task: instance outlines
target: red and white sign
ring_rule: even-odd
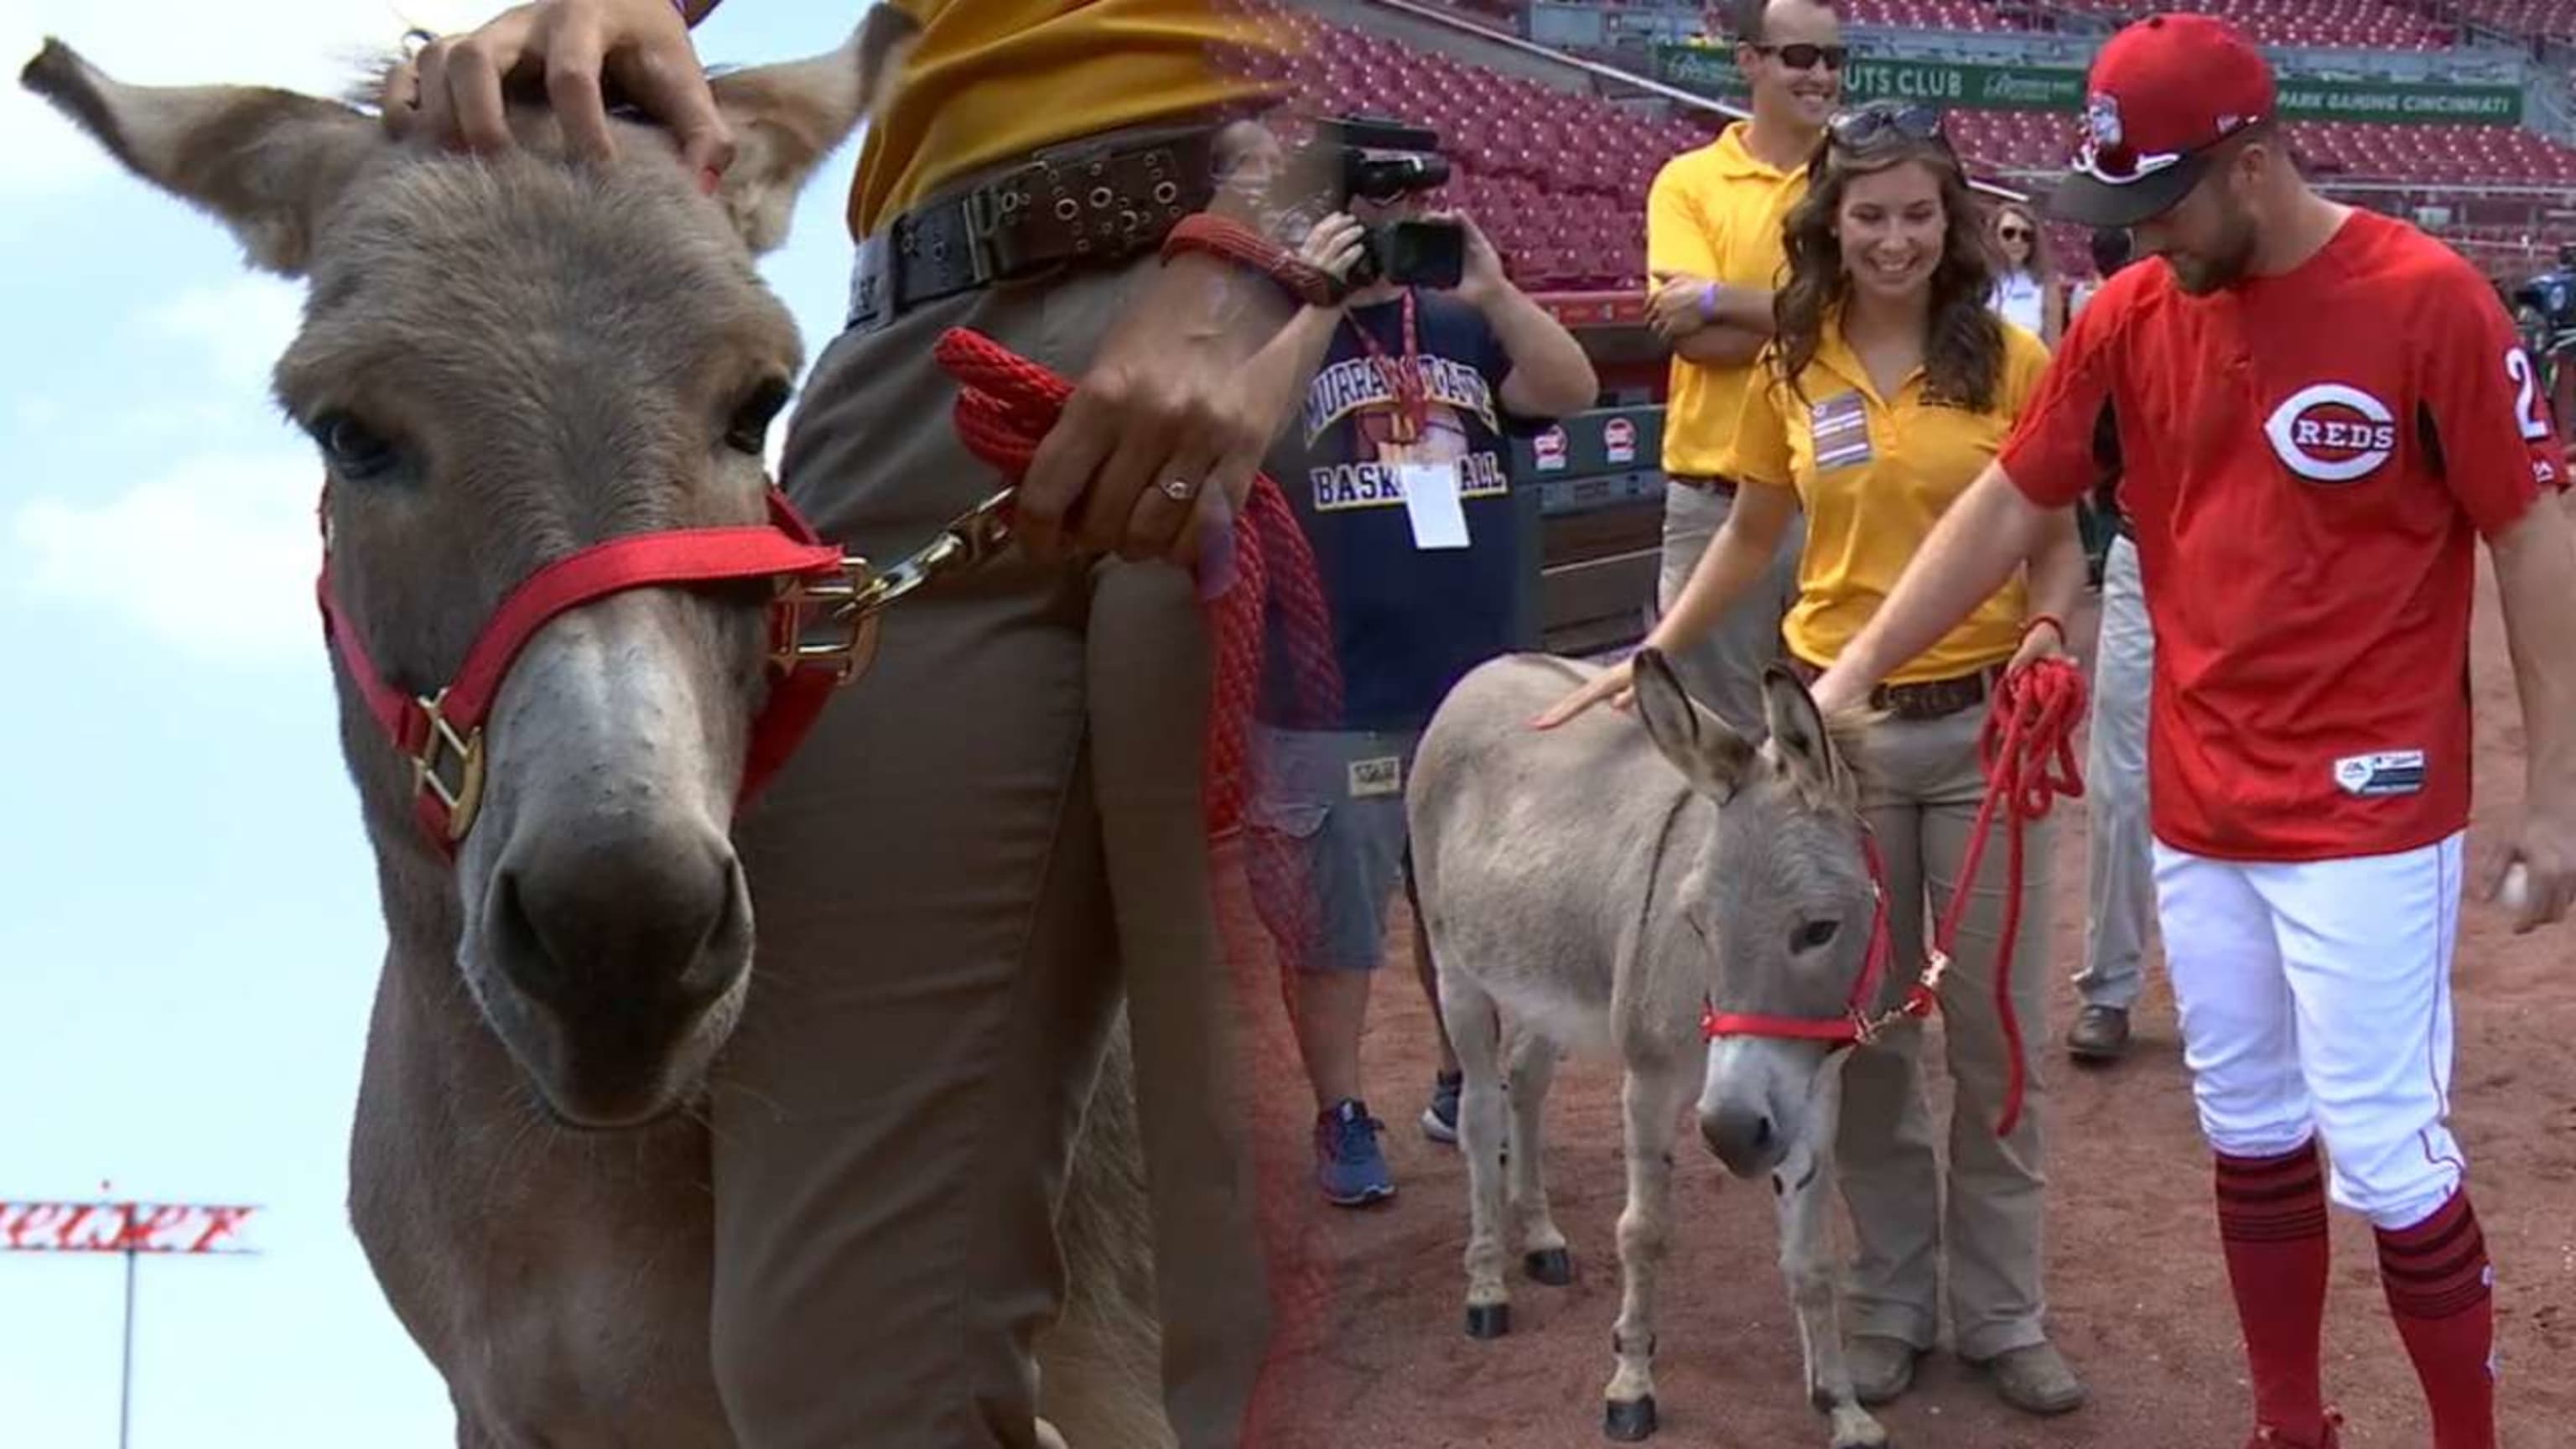
[[[1632,421],[1625,417],[1613,417],[1604,424],[1603,435],[1607,461],[1615,464],[1632,463],[1635,457],[1636,430]]]
[[[1561,471],[1567,466],[1568,438],[1562,426],[1552,425],[1531,441],[1537,471]]]
[[[0,1252],[206,1254],[251,1253],[239,1240],[243,1224],[256,1209],[250,1206],[124,1202],[0,1202]]]

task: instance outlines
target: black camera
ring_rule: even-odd
[[[1315,138],[1289,164],[1293,208],[1309,224],[1335,211],[1347,211],[1355,198],[1383,204],[1435,190],[1450,180],[1451,170],[1434,131],[1383,118],[1353,115],[1317,121]],[[1466,233],[1457,223],[1444,221],[1399,221],[1365,227],[1361,252],[1344,280],[1353,289],[1385,280],[1400,285],[1447,289],[1457,287],[1463,275]]]

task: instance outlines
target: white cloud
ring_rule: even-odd
[[[308,654],[319,629],[312,587],[320,549],[314,509],[323,470],[312,454],[280,450],[203,456],[183,461],[162,476],[94,506],[46,497],[21,506],[13,521],[12,546],[29,565],[24,585],[32,591],[119,615],[190,655],[239,659]]]
[[[0,199],[64,192],[115,173],[101,149],[13,79],[49,35],[60,39],[112,77],[137,84],[259,84],[336,96],[356,72],[362,58],[395,47],[407,28],[455,29],[478,23],[500,7],[491,0],[260,0],[256,3],[213,4],[185,0],[0,0],[0,70],[14,82],[0,88],[0,134],[11,139],[0,151]]]
[[[141,319],[145,328],[153,334],[202,347],[215,367],[214,378],[225,387],[255,392],[263,389],[276,360],[292,342],[300,325],[304,288],[301,284],[261,274],[246,274],[225,283],[193,288],[146,310]]]

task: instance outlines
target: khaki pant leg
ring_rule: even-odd
[[[1978,865],[1975,889],[1962,918],[1940,999],[1947,1063],[1955,1086],[1945,1210],[1950,1306],[1957,1352],[1977,1360],[2044,1341],[2042,1265],[2045,1192],[2040,1047],[2045,1037],[2052,822],[2025,826],[2021,899],[2010,991],[2021,1041],[2024,1096],[2017,1125],[2009,1137],[1995,1136],[2006,1100],[2010,1055],[1996,998],[1997,967],[2010,881],[2010,821],[1999,813]],[[1935,918],[1946,911],[1963,868],[1985,784],[1976,746],[1983,713],[1975,710],[1919,726],[1925,748],[1924,833],[1927,876]]]
[[[1920,1071],[1922,1024],[1906,1021],[1868,1046],[1855,1046],[1846,1065],[1836,1164],[1858,1247],[1849,1273],[1844,1314],[1847,1335],[1896,1338],[1922,1350],[1932,1347],[1937,1331],[1940,1244],[1939,1167]],[[1871,748],[1879,771],[1863,809],[1881,850],[1890,904],[1891,973],[1873,1010],[1900,1001],[1926,945],[1922,812],[1914,788],[1920,763],[1898,724],[1889,724]]]
[[[1034,1441],[1033,1339],[1059,1309],[1062,1271],[1051,1222],[1067,1151],[1116,1000],[1115,944],[1100,830],[1085,754],[1089,572],[1079,564],[1038,568],[1012,554],[915,596],[887,615],[875,668],[835,702],[740,830],[757,909],[760,950],[744,1023],[721,1068],[713,1103],[716,1264],[713,1328],[718,1384],[746,1449],[1023,1449]],[[1078,367],[1099,335],[1116,278],[1074,275],[934,303],[875,333],[840,337],[821,360],[789,439],[784,486],[824,533],[886,560],[919,545],[998,483],[960,447],[949,420],[955,389],[930,352],[947,325],[969,325],[1061,372]]]

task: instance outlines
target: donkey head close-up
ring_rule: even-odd
[[[1683,883],[1681,913],[1692,948],[1706,955],[1713,1033],[1698,1110],[1703,1138],[1731,1172],[1749,1178],[1831,1144],[1811,1141],[1809,1130],[1837,1037],[1870,1001],[1856,1001],[1884,932],[1859,809],[1860,785],[1848,751],[1854,728],[1826,720],[1798,676],[1775,664],[1762,679],[1768,739],[1755,746],[1687,697],[1669,662],[1645,650],[1635,670],[1638,712],[1654,745],[1697,791],[1718,804],[1712,828]]]
[[[661,531],[764,523],[767,439],[804,362],[798,327],[756,272],[753,259],[781,242],[798,191],[864,114],[870,61],[861,33],[832,55],[720,75],[712,82],[740,149],[715,195],[701,194],[665,132],[620,121],[614,160],[574,161],[542,103],[512,105],[513,149],[483,157],[395,139],[368,109],[265,87],[124,85],[51,40],[22,77],[135,174],[229,226],[254,266],[307,284],[301,328],[273,373],[276,401],[322,453],[330,597],[344,641],[372,670],[339,666],[344,746],[377,854],[397,967],[456,971],[550,1110],[569,1125],[613,1128],[653,1120],[691,1092],[738,1015],[752,952],[751,901],[729,837],[752,728],[768,690],[770,580],[623,589],[554,612],[531,631],[495,683],[471,761],[429,739],[434,774],[469,791],[458,840],[421,827],[414,767],[369,709],[368,672],[399,708],[437,697],[530,576],[607,541]]]

